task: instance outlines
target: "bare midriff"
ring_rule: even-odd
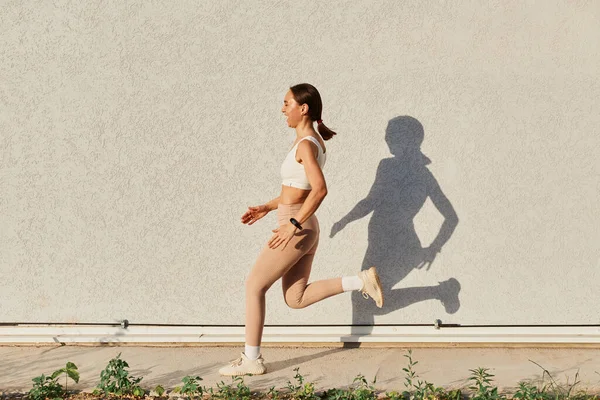
[[[282,204],[296,204],[303,203],[308,196],[311,190],[298,189],[298,188],[283,186],[281,191],[279,203]]]

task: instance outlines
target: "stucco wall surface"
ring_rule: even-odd
[[[111,322],[126,318],[133,323],[243,325],[245,277],[277,222],[273,214],[249,228],[239,223],[246,206],[259,204],[279,195],[279,167],[295,136],[279,112],[288,86],[307,81],[319,88],[324,102],[323,120],[339,134],[327,144],[328,160],[324,170],[330,192],[317,213],[321,226],[321,241],[312,272],[313,279],[355,274],[364,266],[377,264],[386,286],[387,304],[380,312],[358,295],[343,294],[303,310],[287,309],[277,283],[267,295],[267,324],[420,324],[439,318],[447,324],[598,324],[600,249],[600,82],[600,3],[595,1],[493,2],[351,1],[84,1],[2,1],[0,9],[0,269],[0,322]],[[439,255],[429,250],[431,242],[442,247]],[[429,269],[417,266],[433,258]]]

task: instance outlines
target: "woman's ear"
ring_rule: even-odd
[[[309,111],[309,106],[305,103],[306,104],[302,104],[301,109],[302,115],[307,115]]]

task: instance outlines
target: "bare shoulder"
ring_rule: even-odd
[[[320,135],[316,135],[318,136],[313,136],[319,143],[324,153],[328,150],[326,150],[325,142]]]
[[[312,159],[316,159],[318,155],[318,148],[316,144],[310,140],[302,140],[298,145],[296,154],[296,158],[300,163],[304,159],[308,158]]]
[[[324,140],[317,134],[315,135],[311,135],[310,137],[315,140],[305,140],[306,142],[310,142],[313,146],[313,147],[318,149],[320,147],[325,154],[326,150],[326,149]],[[315,142],[316,140],[316,144]],[[317,144],[318,142],[318,146]]]

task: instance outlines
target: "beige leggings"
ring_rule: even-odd
[[[309,219],[302,224],[303,229],[294,236],[283,251],[282,245],[272,250],[266,244],[260,253],[252,269],[246,282],[246,344],[260,347],[265,317],[265,295],[267,291],[278,279],[282,278],[283,295],[286,303],[289,307],[298,309],[306,307],[321,300],[343,292],[340,278],[321,280],[308,284],[312,263],[319,242],[319,223],[314,213]],[[297,213],[303,204],[295,204],[287,205],[279,204],[277,212],[279,226],[289,223],[289,219]]]

